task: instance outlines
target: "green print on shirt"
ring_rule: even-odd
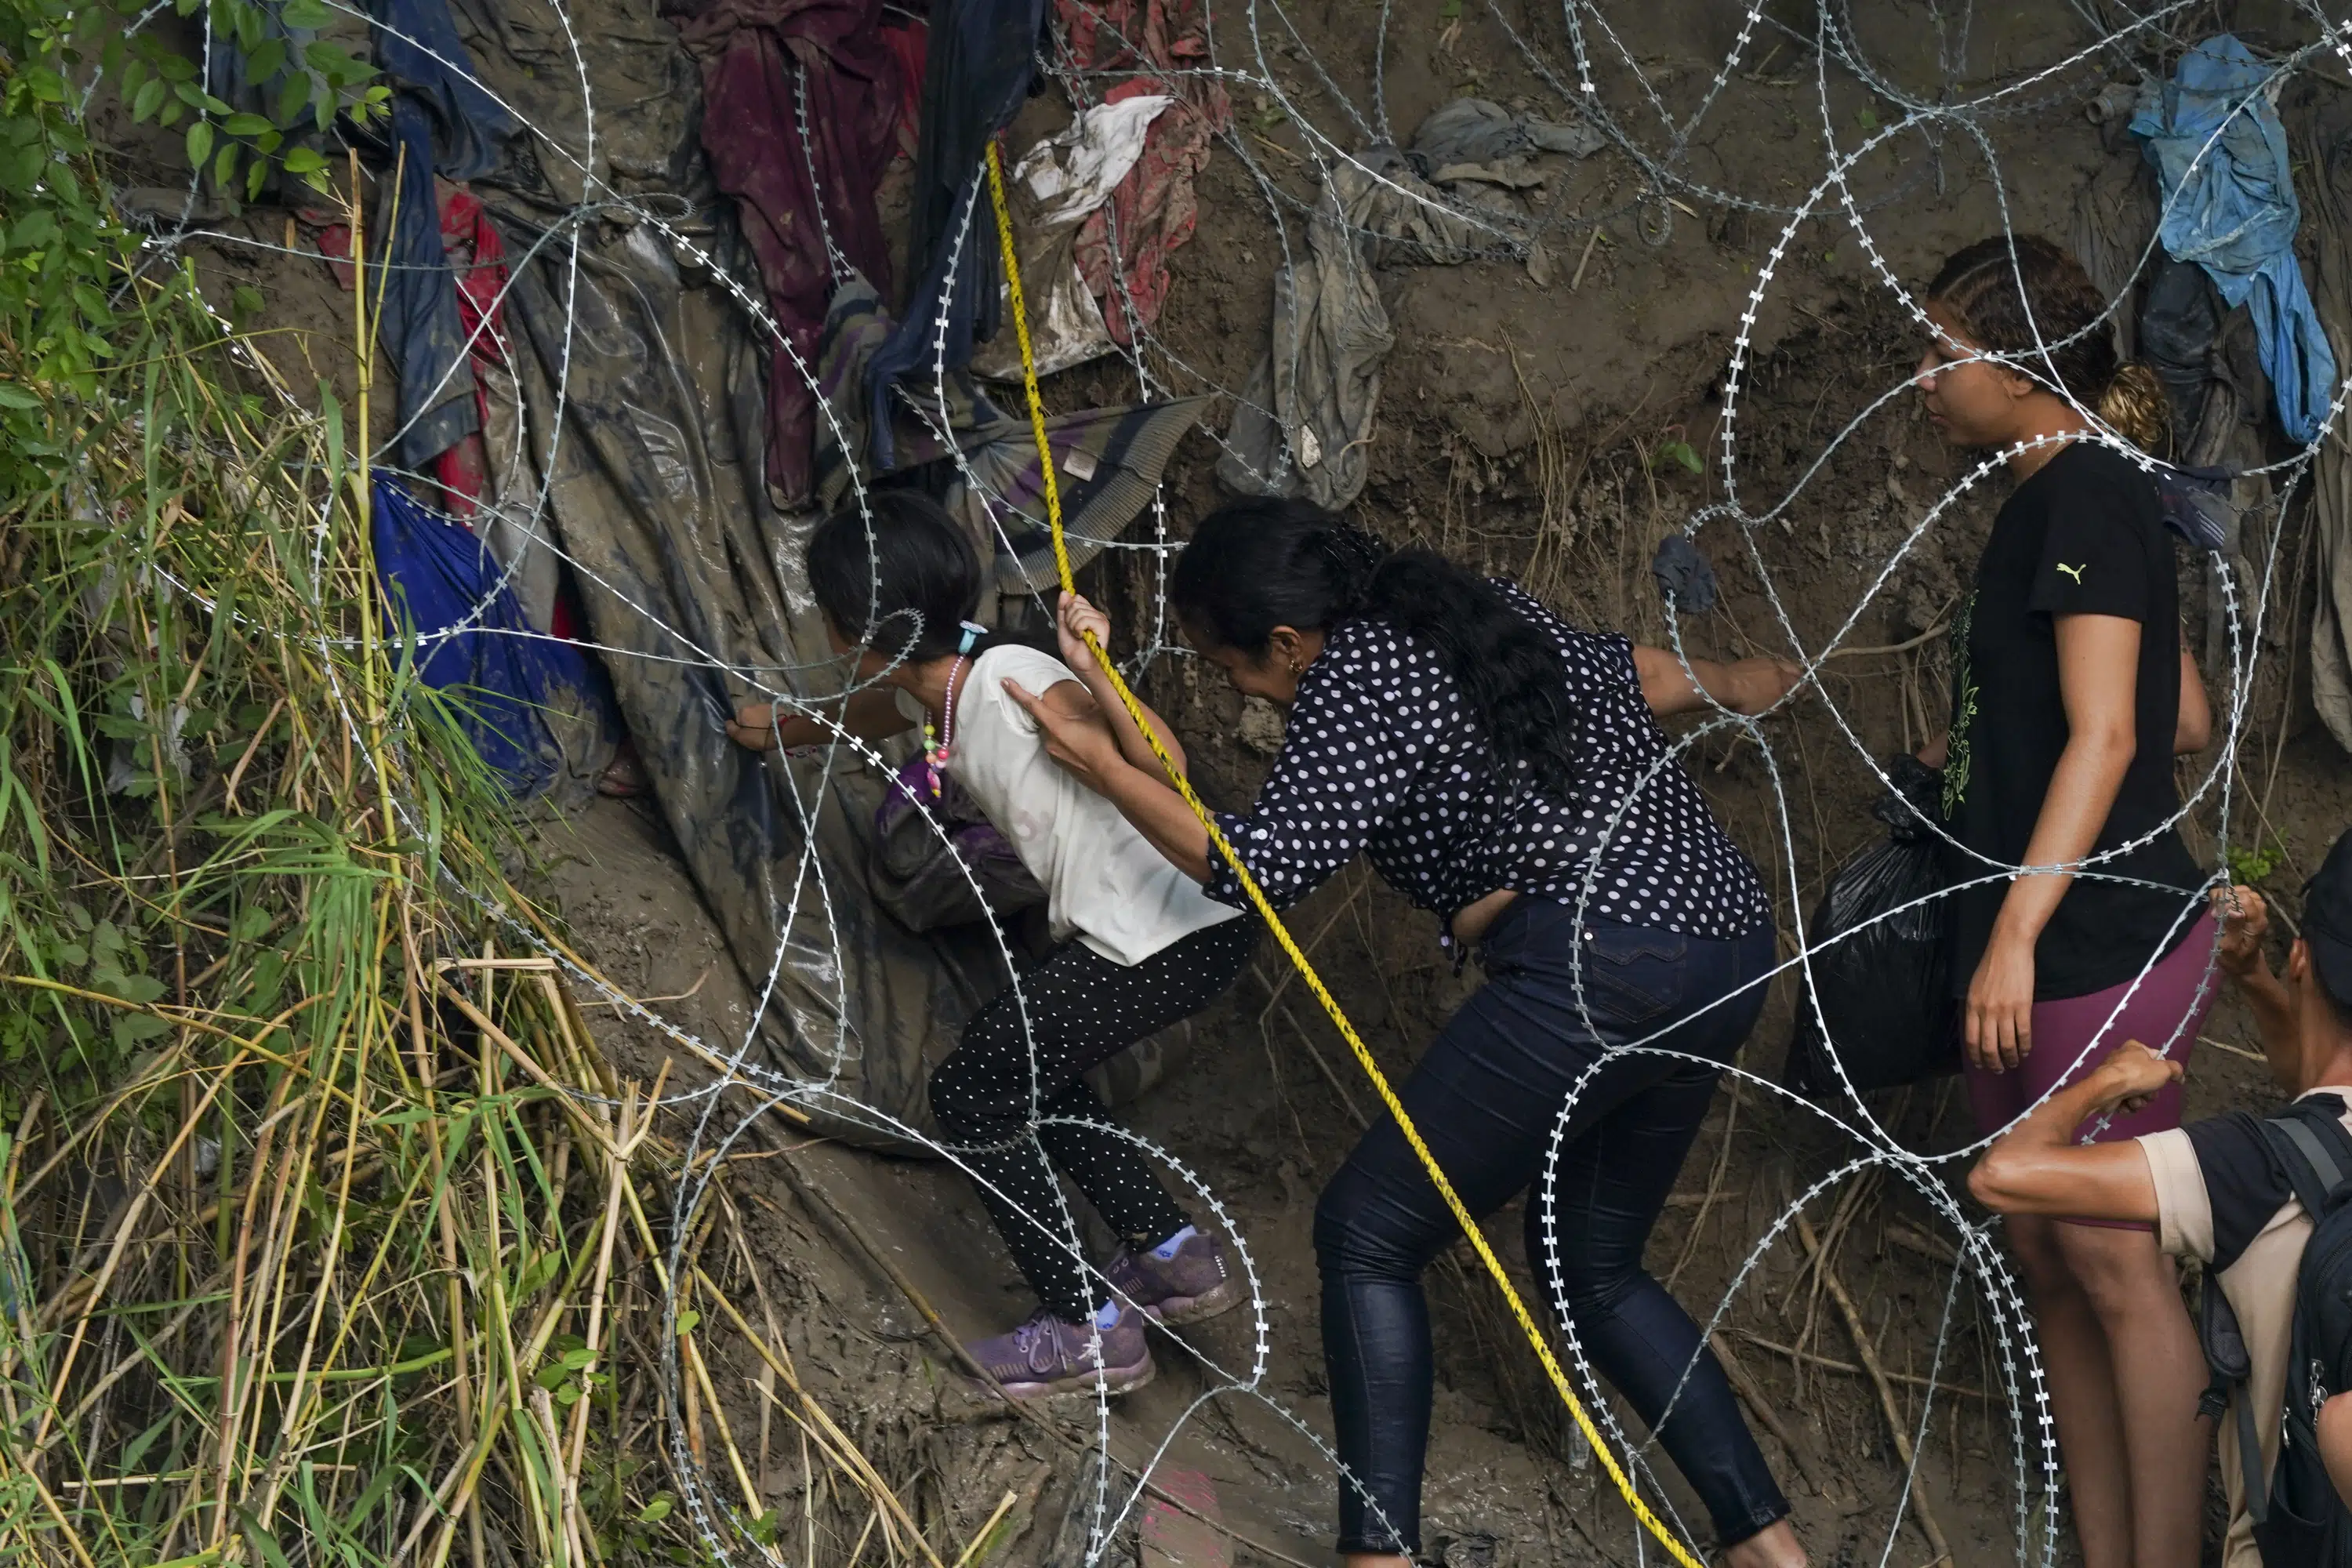
[[[1943,816],[1948,823],[1953,819],[1965,797],[1969,779],[1971,731],[1977,710],[1978,689],[1969,663],[1969,632],[1976,595],[1973,590],[1953,620],[1950,639],[1953,700],[1942,793]]]
[[[2087,563],[2080,566],[2074,566],[2061,562],[2055,563],[2055,569],[2072,579],[2078,587],[2082,586],[2084,572],[2087,569]]]

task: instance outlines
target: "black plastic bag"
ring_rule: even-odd
[[[1888,837],[1840,868],[1809,924],[1811,988],[1801,992],[1783,1079],[1788,1087],[1812,1099],[1841,1092],[1837,1064],[1858,1091],[1894,1088],[1958,1070],[1959,1057],[1947,943],[1949,918],[1947,900],[1931,897],[1945,885],[1938,842],[1931,827],[1942,775],[1905,756],[1888,769],[1894,787],[1872,809],[1889,827]]]

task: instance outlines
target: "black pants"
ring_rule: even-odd
[[[1082,1076],[1091,1066],[1207,1006],[1236,979],[1255,951],[1262,922],[1246,914],[1195,931],[1134,966],[1120,965],[1075,940],[1059,946],[971,1018],[959,1045],[931,1077],[929,1098],[938,1123],[971,1174],[1009,1251],[1044,1305],[1068,1322],[1080,1321],[1104,1303],[1108,1294],[1083,1266],[1063,1225],[1055,1173],[1067,1175],[1115,1231],[1135,1247],[1156,1246],[1191,1222],[1137,1145],[1116,1134],[1068,1124],[1040,1124],[1041,1118],[1108,1118]]]
[[[1484,1217],[1535,1182],[1571,1088],[1608,1047],[1640,1042],[1727,1062],[1759,1014],[1775,943],[1769,929],[1732,942],[1584,920],[1560,903],[1522,897],[1497,921],[1480,949],[1488,980],[1444,1028],[1400,1092],[1403,1105],[1468,1209]],[[1527,1201],[1527,1247],[1532,1271],[1549,1298],[1555,1253],[1564,1296],[1549,1303],[1570,1323],[1588,1357],[1650,1425],[1707,1508],[1725,1544],[1748,1538],[1789,1511],[1695,1321],[1643,1268],[1643,1247],[1709,1105],[1718,1069],[1643,1054],[1614,1060],[1581,1089],[1562,1141],[1555,1200],[1557,1244],[1546,1244],[1538,1194]],[[1432,1331],[1419,1276],[1460,1229],[1391,1118],[1366,1134],[1318,1200],[1314,1234],[1323,1281],[1322,1321],[1339,1448],[1340,1551],[1412,1553],[1419,1548],[1419,1505],[1432,1398]]]

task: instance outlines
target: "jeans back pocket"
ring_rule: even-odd
[[[1589,921],[1580,950],[1587,1005],[1624,1024],[1643,1023],[1681,1011],[1688,994],[1688,940],[1680,933]]]

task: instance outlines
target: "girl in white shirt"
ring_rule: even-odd
[[[963,533],[937,504],[911,491],[871,495],[868,518],[847,510],[821,524],[805,549],[809,582],[838,652],[858,651],[858,688],[829,720],[758,703],[742,709],[729,732],[756,750],[824,743],[842,731],[876,740],[922,725],[929,767],[965,789],[1047,892],[1053,952],[976,1014],[929,1086],[933,1113],[1042,1305],[1023,1325],[967,1347],[1013,1397],[1137,1388],[1154,1373],[1143,1324],[1192,1322],[1239,1304],[1243,1289],[1222,1238],[1196,1230],[1137,1144],[1110,1124],[1082,1075],[1098,1062],[1202,1008],[1233,984],[1255,949],[1259,921],[1208,898],[1106,801],[1053,762],[1024,700],[1099,723],[1113,696],[1078,634],[1090,628],[1107,644],[1108,622],[1083,599],[1066,595],[1060,610],[1060,659],[971,624],[983,584],[982,563]],[[1078,1251],[1055,1182],[1066,1174],[1124,1241],[1099,1272]],[[1155,713],[1150,721],[1181,767],[1183,751]]]

